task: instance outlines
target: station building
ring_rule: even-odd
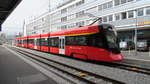
[[[116,29],[121,40],[122,41],[134,41],[135,30],[137,29],[137,35],[138,39],[150,39],[150,0],[68,0],[62,3],[63,4],[58,5],[56,9],[39,17],[38,18],[31,21],[26,25],[26,31],[27,35],[33,35],[47,33],[62,30],[73,28],[77,28],[80,26],[84,26],[88,25],[97,17],[101,17],[102,19],[102,23],[106,23],[114,25]],[[94,23],[97,24],[99,23]]]

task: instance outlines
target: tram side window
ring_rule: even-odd
[[[15,40],[16,45],[18,42],[18,40]]]
[[[22,39],[21,41],[22,45],[24,43]]]
[[[34,39],[30,39],[29,38],[28,43],[34,44]]]
[[[25,39],[25,43],[28,43],[28,41],[29,40]]]
[[[18,43],[22,44],[24,42],[22,40],[18,40]]]
[[[24,44],[24,39],[23,42]]]
[[[50,38],[49,43],[51,47],[57,47],[58,49],[59,45],[59,38],[57,37],[55,38]]]
[[[87,45],[87,40],[86,36],[79,36],[75,37],[76,39],[75,40],[78,46],[79,45]]]
[[[48,46],[47,38],[41,38],[41,46]]]
[[[75,44],[74,39],[74,37],[66,37],[66,43],[65,41],[66,45],[74,45]]]
[[[17,43],[19,43],[19,40],[17,40]]]
[[[27,43],[27,39],[26,38],[23,42],[23,43]]]
[[[21,40],[19,40],[19,44],[21,44]]]
[[[18,43],[21,44],[21,40],[18,40]]]
[[[104,46],[104,44],[102,38],[98,35],[92,35],[90,36],[89,37],[89,45],[92,46],[103,48]]]
[[[70,37],[66,37],[66,45],[79,45],[84,46],[82,45],[87,45],[87,37],[85,36],[72,36]]]

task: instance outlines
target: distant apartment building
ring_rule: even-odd
[[[114,25],[122,41],[127,40],[134,40],[135,30],[136,27],[138,31],[137,33],[138,37],[138,39],[150,39],[150,0],[69,0],[56,7],[58,8],[54,10],[49,13],[46,14],[41,16],[38,18],[28,23],[26,26],[27,35],[33,35],[47,33],[62,30],[73,28],[77,28],[80,26],[84,26],[88,25],[92,22],[94,18],[99,17],[103,18],[102,19],[102,23],[106,23]],[[99,23],[94,23],[97,24]]]

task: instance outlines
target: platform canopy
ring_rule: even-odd
[[[0,32],[1,30],[1,26],[6,19],[12,12],[22,0],[0,0]]]

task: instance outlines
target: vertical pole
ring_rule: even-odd
[[[29,46],[29,40],[27,35],[27,40],[26,45],[27,43],[27,49]]]
[[[135,42],[135,54],[137,57],[137,10],[135,10],[136,15],[135,13],[136,17],[135,18],[135,38],[134,36],[135,40],[134,38]]]
[[[150,56],[150,46],[149,48],[149,58]]]
[[[48,27],[49,31],[48,36],[48,41],[47,39],[48,43],[48,52],[50,52],[50,31],[51,33],[50,24],[50,13],[51,9],[50,0],[49,1],[49,5],[48,18]]]
[[[41,33],[40,35],[39,43],[40,45],[40,51],[41,49]]]
[[[24,32],[25,28],[25,19],[23,22],[23,31],[22,36],[25,36],[25,30]]]
[[[50,52],[50,33],[48,33],[48,41],[47,39],[48,45],[48,52]]]

